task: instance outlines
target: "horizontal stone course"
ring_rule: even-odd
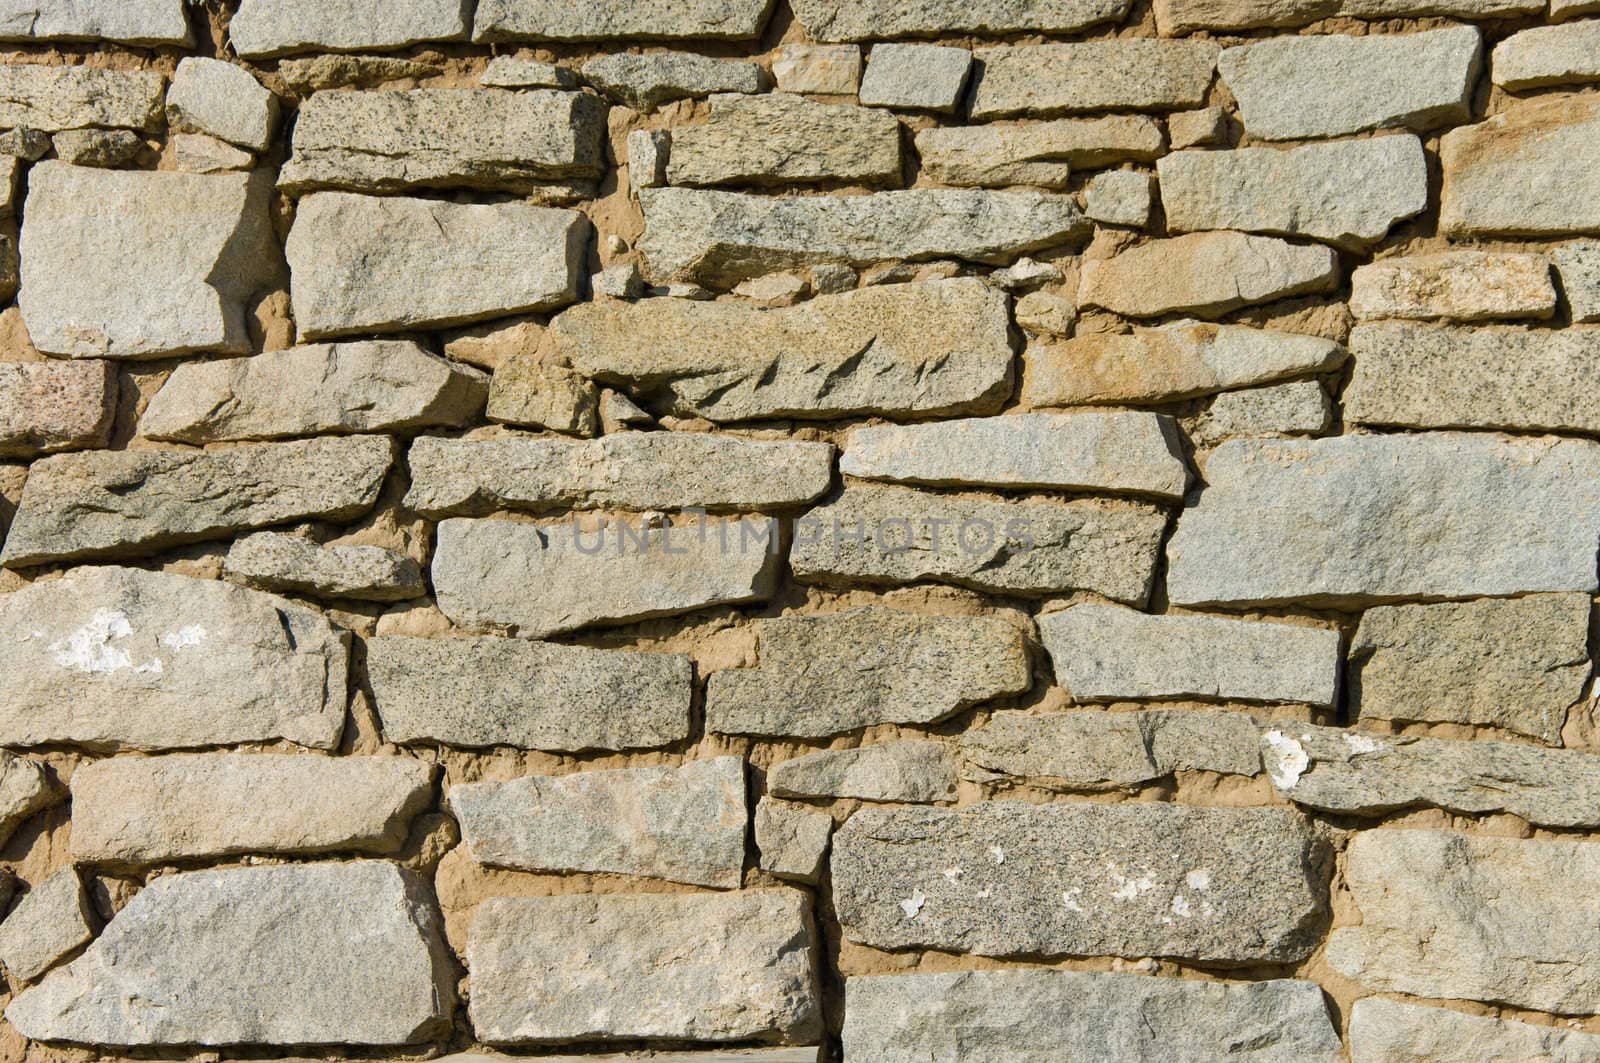
[[[1179,35],[1199,30],[1227,30],[1263,27],[1293,27],[1340,16],[1357,19],[1382,20],[1422,16],[1437,16],[1467,19],[1485,19],[1531,15],[1544,11],[1542,0],[1225,0],[1159,0],[1153,7],[1157,25],[1162,35]]]
[[[1025,115],[1043,117],[1110,109],[1173,110],[1200,106],[1212,80],[1220,48],[1210,41],[1171,41],[1129,38],[1117,40],[978,49],[969,116],[979,121]]]
[[[915,144],[925,175],[944,184],[959,186],[999,187],[1029,185],[1055,189],[1066,188],[1071,172],[1131,161],[1151,161],[1162,155],[1165,139],[1159,124],[1151,117],[1136,115],[1111,115],[1098,118],[1068,119],[1020,124],[934,127],[917,132]]]
[[[795,13],[812,38],[825,41],[844,41],[951,35],[969,33],[995,35],[1023,32],[1071,33],[1101,22],[1123,19],[1131,5],[1125,0],[986,0],[903,3],[896,0],[796,0]]]
[[[768,792],[774,796],[792,798],[849,798],[869,801],[919,803],[954,801],[956,796],[957,762],[946,745],[926,740],[906,739],[866,745],[856,749],[824,750],[777,763],[768,773]]]
[[[725,94],[711,97],[709,118],[702,123],[674,127],[666,177],[671,184],[704,187],[727,185],[766,186],[823,182],[847,182],[877,185],[897,184],[901,169],[900,128],[893,116],[866,107],[818,103],[786,92],[752,96]]]
[[[1359,319],[1396,318],[1400,319],[1469,321],[1522,318],[1545,319],[1554,315],[1557,299],[1551,279],[1551,261],[1539,255],[1458,251],[1384,259],[1358,268],[1352,273],[1351,311]]]
[[[1330,291],[1338,286],[1341,269],[1333,248],[1292,243],[1271,237],[1225,231],[1195,233],[1141,244],[1108,259],[1090,259],[1083,263],[1078,294],[1079,305],[1101,307],[1129,317],[1146,318],[1181,312],[1211,319],[1241,307],[1291,296]]]
[[[564,0],[477,0],[472,39],[480,43],[523,40],[538,41],[594,41],[633,38],[678,40],[700,38],[711,40],[746,40],[758,37],[773,8],[773,0],[595,0],[576,5]]]
[[[0,64],[0,128],[26,128],[48,133],[92,127],[152,131],[159,127],[163,113],[165,78],[154,71],[123,71],[77,66],[18,65]]]
[[[610,96],[639,111],[650,112],[671,101],[706,96],[716,93],[760,93],[767,87],[769,80],[765,70],[755,63],[713,59],[690,52],[667,52],[646,54],[618,53],[599,56],[584,63],[582,70],[584,79]]]
[[[1559,26],[1537,27],[1517,32],[1495,46],[1492,56],[1492,79],[1495,84],[1512,91],[1566,84],[1577,84],[1600,80],[1600,59],[1596,59],[1596,50],[1600,48],[1600,29],[1594,22],[1579,22]]]
[[[1349,1039],[1353,1058],[1364,1063],[1405,1063],[1422,1058],[1439,1063],[1474,1063],[1486,1059],[1540,1059],[1558,1063],[1579,1063],[1600,1053],[1600,1036],[1558,1027],[1469,1014],[1442,1007],[1428,1007],[1375,997],[1358,1000],[1350,1012]]]
[[[105,40],[134,45],[183,47],[193,42],[182,0],[78,0],[70,4],[49,0],[3,0],[0,4],[0,40],[49,40],[88,41]]]

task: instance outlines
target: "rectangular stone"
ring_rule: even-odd
[[[405,843],[412,818],[432,804],[434,767],[428,763],[403,757],[331,757],[304,755],[220,754],[180,754],[149,758],[116,758],[84,764],[71,776],[73,820],[71,851],[75,862],[136,866],[245,854],[394,853]]]
[[[967,34],[1000,35],[1015,33],[1073,33],[1099,23],[1121,21],[1131,6],[1130,0],[975,0],[963,3],[906,3],[901,0],[795,0],[794,12],[812,39],[824,41],[865,41],[913,37],[936,37]]]
[[[1437,325],[1385,322],[1358,325],[1349,338],[1355,369],[1344,394],[1345,416],[1350,423],[1431,428],[1470,427],[1600,432],[1600,329],[1527,330],[1513,327]]]
[[[1212,447],[1227,439],[1242,436],[1285,435],[1317,435],[1327,432],[1333,423],[1333,407],[1327,392],[1319,381],[1310,380],[1224,393],[1216,397],[1204,413],[1185,422],[1184,427],[1190,439],[1199,447]]]
[[[303,536],[269,531],[252,533],[235,540],[224,559],[223,572],[227,580],[260,590],[333,598],[383,602],[403,601],[424,596],[426,588],[418,562],[405,554],[377,546],[343,545],[323,546]]]
[[[690,52],[672,52],[641,54],[621,52],[600,55],[583,63],[582,72],[585,81],[636,111],[650,112],[674,100],[698,98],[718,93],[761,93],[771,84],[766,71],[756,63],[717,59]],[[484,84],[491,84],[486,73]]]
[[[853,749],[825,749],[772,764],[767,774],[768,792],[777,797],[805,799],[849,799],[883,802],[912,803],[952,802],[957,797],[958,762],[946,744],[923,739],[903,739],[872,743]]]
[[[398,50],[419,42],[457,40],[466,37],[470,7],[459,0],[407,0],[400,4],[375,4],[368,0],[242,0],[229,25],[229,43],[240,56],[257,59],[304,51]]]
[[[881,484],[849,483],[836,499],[812,511],[798,523],[789,563],[801,582],[899,584],[929,580],[997,592],[1034,596],[1089,590],[1128,604],[1143,604],[1150,594],[1165,517],[1158,508],[1131,502],[993,501]]]
[[[1013,801],[988,801],[957,810],[922,808],[866,809],[856,812],[834,836],[832,858],[833,900],[845,939],[880,949],[930,948],[989,956],[1099,956],[1168,957],[1227,964],[1299,961],[1318,947],[1317,919],[1325,910],[1332,855],[1308,819],[1284,810],[1215,808],[1165,804],[1035,804]]]
[[[598,178],[605,168],[602,146],[606,106],[596,95],[578,92],[532,91],[507,92],[495,89],[421,89],[409,91],[319,92],[302,102],[294,126],[292,154],[280,173],[279,188],[293,195],[326,188],[379,193],[421,188],[465,187],[527,192],[543,181]]]
[[[710,190],[651,188],[639,192],[647,226],[639,244],[657,281],[684,279],[730,286],[744,279],[826,263],[862,266],[884,261],[949,258],[1001,265],[1021,254],[1073,242],[1087,235],[1091,227],[1070,197],[1027,192],[920,189],[851,196],[771,197]]]
[[[415,330],[559,308],[576,300],[591,224],[577,211],[536,207],[519,202],[468,204],[401,197],[375,197],[324,191],[301,199],[286,246],[295,319],[303,338],[318,339],[358,332]],[[450,278],[450,283],[418,285],[418,277]]]
[[[1580,241],[1553,248],[1549,253],[1556,268],[1573,323],[1587,323],[1600,322],[1600,242]]]
[[[725,1042],[756,1038],[801,1041],[821,1035],[821,1005],[813,973],[813,939],[807,894],[781,889],[712,894],[584,896],[488,899],[479,908],[468,939],[467,966],[472,973],[471,1020],[479,1041],[498,1046],[610,1040],[661,1039]]]
[[[1278,980],[1250,983],[1202,982],[1116,973],[1047,970],[987,970],[851,977],[845,981],[844,1051],[851,1063],[890,1063],[902,1060],[1004,1059],[1008,1063],[1057,1063],[1061,1060],[1236,1060],[1245,1063],[1335,1063],[1343,1058],[1339,1037],[1329,1019],[1320,986],[1308,981]]]
[[[1545,319],[1554,315],[1557,294],[1551,279],[1550,260],[1540,255],[1462,251],[1387,258],[1356,268],[1352,275],[1351,312],[1359,319],[1387,318],[1472,321],[1522,318]]]
[[[165,94],[165,78],[155,71],[116,71],[84,66],[0,65],[0,128],[27,128],[49,133],[88,127],[153,131],[161,127]]]
[[[1434,1063],[1481,1063],[1485,1060],[1543,1060],[1552,1063],[1577,1063],[1600,1058],[1600,1036],[1566,1028],[1469,1014],[1441,1007],[1427,1007],[1370,996],[1357,1002],[1350,1011],[1349,1036],[1352,1058],[1360,1063],[1411,1063],[1421,1059]]]
[[[1225,50],[1217,62],[1223,81],[1237,98],[1245,130],[1263,141],[1332,137],[1376,129],[1398,127],[1422,130],[1468,121],[1472,90],[1481,65],[1481,38],[1477,28],[1461,26],[1416,33],[1355,36],[1282,36]]]
[[[1492,57],[1492,82],[1510,92],[1556,85],[1580,84],[1600,80],[1600,23],[1585,21],[1556,26],[1536,27],[1517,32],[1496,45]]]
[[[1177,36],[1200,30],[1216,31],[1268,27],[1294,27],[1336,17],[1380,20],[1433,16],[1475,19],[1533,15],[1544,11],[1543,0],[1223,0],[1156,0],[1154,12],[1159,32],[1164,36]]]
[[[1457,237],[1496,235],[1554,235],[1600,231],[1600,170],[1590,164],[1600,130],[1600,97],[1559,95],[1509,101],[1505,110],[1481,123],[1451,130],[1442,137],[1439,148],[1443,174],[1439,228],[1442,235]]]
[[[827,812],[813,811],[803,806],[775,800],[764,795],[757,804],[753,826],[755,843],[758,849],[760,868],[780,878],[814,885],[819,878],[834,825],[833,819]]]
[[[62,957],[86,943],[93,937],[89,902],[76,866],[67,866],[44,879],[13,908],[0,925],[0,960],[13,983],[32,981],[59,961]]]
[[[748,511],[795,506],[815,500],[832,486],[832,445],[800,441],[761,441],[706,434],[659,432],[623,432],[592,440],[527,437],[464,441],[422,436],[413,443],[408,457],[412,483],[404,502],[408,508],[429,517],[483,515],[499,509],[619,508],[637,511],[701,508]]]
[[[971,119],[984,120],[1025,115],[1043,117],[1111,109],[1146,110],[1177,110],[1202,105],[1214,74],[1221,47],[1210,41],[1174,41],[1134,38],[1103,41],[982,48],[975,51],[976,68],[970,107]]]
[[[116,410],[119,380],[113,363],[106,361],[44,361],[21,363],[0,363],[0,457],[24,457],[56,451],[107,447]]]
[[[671,184],[703,187],[725,185],[767,186],[830,181],[881,185],[899,183],[901,170],[900,123],[890,114],[854,105],[831,105],[784,93],[754,95],[724,94],[711,97],[709,117],[701,124],[674,126],[666,176]]]
[[[1595,552],[1600,532],[1600,444],[1577,439],[1521,438],[1462,433],[1433,433],[1424,435],[1358,435],[1316,440],[1233,440],[1213,450],[1204,467],[1208,489],[1181,516],[1168,548],[1168,593],[1174,605],[1302,603],[1343,608],[1405,599],[1517,595],[1545,591],[1595,591]]]
[[[65,4],[57,0],[0,0],[0,40],[21,40],[114,41],[118,43],[150,47],[168,46],[185,47],[193,43],[183,0],[79,0]]]
[[[748,820],[743,759],[739,757],[719,757],[670,766],[577,772],[561,776],[527,775],[510,781],[455,784],[445,795],[472,859],[489,866],[541,872],[596,872],[639,876],[724,889],[737,889],[742,881]]]
[[[472,38],[479,43],[523,40],[542,41],[588,41],[633,38],[662,39],[750,40],[759,36],[772,10],[774,0],[586,0],[581,4],[566,0],[478,0]]]
[[[1410,134],[1288,148],[1247,148],[1230,151],[1186,151],[1160,158],[1157,167],[1169,232],[1224,229],[1313,238],[1349,249],[1381,240],[1398,221],[1422,213],[1428,207],[1428,169],[1420,140]]]
[[[393,441],[386,437],[363,436],[247,445],[218,451],[180,450],[92,451],[54,456],[34,462],[0,560],[6,567],[17,568],[70,559],[149,555],[171,546],[225,538],[244,531],[305,519],[349,520],[371,510],[396,455]]]
[[[1337,972],[1377,991],[1435,998],[1479,1000],[1562,1014],[1590,1014],[1600,1009],[1600,902],[1590,885],[1600,873],[1600,848],[1584,842],[1478,837],[1447,831],[1383,829],[1354,834],[1346,852],[1345,876],[1363,924],[1333,929],[1328,945],[1327,960]]]
[[[1271,237],[1231,232],[1203,232],[1147,242],[1108,258],[1083,261],[1078,294],[1079,306],[1099,306],[1129,317],[1157,317],[1178,311],[1213,318],[1242,307],[1297,295],[1331,291],[1339,286],[1340,270],[1337,255],[1330,246],[1294,244]]]
[[[696,611],[706,606],[762,601],[773,593],[779,561],[776,523],[756,518],[639,530],[616,521],[594,530],[581,530],[576,522],[548,525],[457,518],[440,522],[431,570],[439,608],[456,623],[470,630],[505,629],[523,637],[537,637],[599,624],[617,624]]]
[[[972,64],[972,53],[965,48],[922,44],[884,44],[873,48],[871,59],[859,91],[859,99],[863,106],[923,110],[941,114],[954,114],[959,107],[967,85]]]
[[[1156,119],[1139,115],[1112,115],[1097,118],[1060,120],[1013,125],[989,125],[928,128],[917,133],[915,142],[925,176],[944,184],[960,186],[1003,187],[1022,184],[1063,190],[1074,169],[1091,169],[1130,161],[1149,162],[1164,152],[1165,138]]]

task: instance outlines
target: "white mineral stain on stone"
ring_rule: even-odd
[[[188,625],[176,631],[162,636],[160,642],[167,647],[176,650],[201,644],[207,638],[207,631],[199,625]]]
[[[87,673],[109,673],[132,667],[133,663],[128,651],[109,645],[112,641],[132,635],[132,628],[125,614],[114,610],[102,610],[96,612],[86,624],[68,636],[50,645],[49,649],[60,666]]]
[[[1310,759],[1301,743],[1277,730],[1269,730],[1264,736],[1269,752],[1263,758],[1267,771],[1277,789],[1284,790],[1293,788],[1310,765]]]
[[[1118,881],[1118,887],[1113,893],[1113,898],[1119,900],[1135,900],[1142,894],[1154,888],[1154,882],[1147,876],[1142,876],[1136,879],[1112,875]]]
[[[1188,898],[1182,894],[1175,894],[1171,902],[1171,911],[1174,915],[1185,918],[1191,918],[1193,915],[1192,907]]]
[[[1192,890],[1202,892],[1208,889],[1210,884],[1210,872],[1206,869],[1196,869],[1187,873],[1185,881],[1187,886]]]
[[[953,884],[965,873],[961,867],[951,867],[944,870],[943,874],[946,879]]]
[[[989,853],[996,865],[1003,865],[1006,858],[1004,850],[997,846],[989,848]]]
[[[902,900],[899,904],[907,919],[915,918],[925,904],[927,899],[919,889],[910,899]]]
[[[1359,755],[1377,752],[1380,748],[1379,743],[1371,738],[1366,736],[1352,733],[1345,733],[1344,739],[1353,754]]]
[[[1076,896],[1082,893],[1082,888],[1074,888],[1062,893],[1062,901],[1064,906],[1070,910],[1079,913],[1084,913],[1085,909],[1076,901]]]

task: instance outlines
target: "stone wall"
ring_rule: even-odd
[[[0,913],[0,1063],[141,1059],[423,1059],[462,1054],[713,1062],[1600,1060],[1600,745],[1590,681],[1600,493],[1600,264],[1600,56],[1588,0],[1003,0],[0,0]]]

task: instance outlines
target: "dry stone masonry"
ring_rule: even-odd
[[[1600,0],[378,0],[0,0],[0,1063],[421,1063],[1462,1063],[1600,1060],[1600,628]]]

